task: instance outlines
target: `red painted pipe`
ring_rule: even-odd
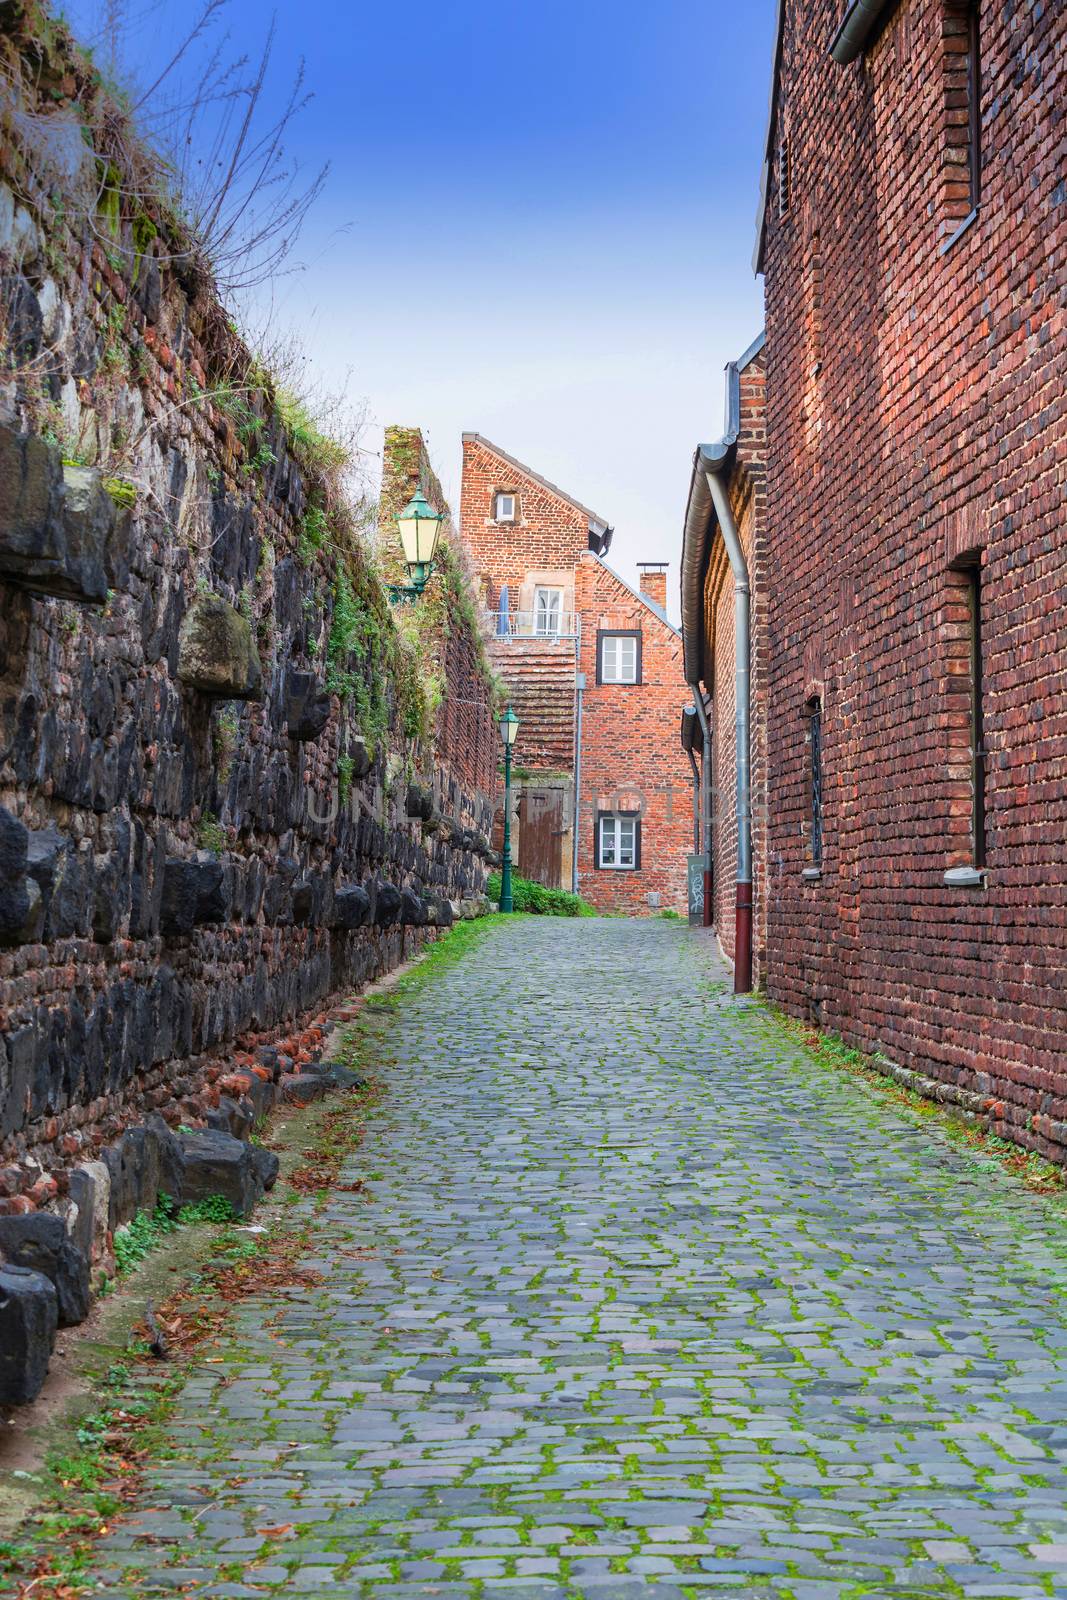
[[[753,886],[751,882],[738,882],[736,889],[735,956],[734,993],[747,995],[752,989]]]
[[[706,866],[703,877],[704,881],[703,900],[703,926],[707,928],[714,926],[713,889],[713,881],[711,868]]]

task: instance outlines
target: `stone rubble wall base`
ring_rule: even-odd
[[[274,1186],[280,1167],[276,1154],[251,1142],[251,1134],[281,1102],[302,1106],[338,1090],[366,1088],[368,1080],[356,1070],[323,1057],[333,1027],[354,1020],[360,1005],[347,1000],[271,1044],[246,1041],[234,1051],[230,1067],[215,1063],[203,1094],[202,1116],[194,1121],[189,1107],[170,1106],[168,1119],[156,1112],[127,1126],[115,1140],[98,1148],[94,1159],[37,1178],[42,1210],[28,1193],[15,1197],[0,1218],[0,1406],[32,1403],[44,1383],[57,1328],[78,1325],[90,1314],[93,1287],[99,1287],[112,1267],[115,1232],[165,1199],[176,1208],[217,1197],[227,1202],[236,1216],[247,1218],[264,1192]],[[419,931],[391,943],[390,970],[438,935]],[[485,915],[490,903],[482,896],[455,907],[457,918]],[[10,1187],[14,1176],[9,1168],[0,1178]]]

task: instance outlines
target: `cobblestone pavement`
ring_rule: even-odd
[[[1067,1596],[1067,1301],[1062,1296],[1064,1231],[1057,1208],[867,1097],[861,1086],[808,1058],[758,1006],[735,1005],[715,979],[701,938],[669,923],[521,921],[491,930],[476,953],[440,971],[377,1021],[389,1090],[348,1176],[366,1176],[374,1200],[339,1191],[314,1225],[324,1284],[243,1307],[220,1362],[199,1364],[177,1406],[174,1459],[160,1465],[141,1514],[121,1522],[101,1547],[96,1577],[105,1592],[139,1597],[189,1583],[199,1597],[250,1594],[473,1597],[499,1591],[518,1600],[641,1595],[988,1597]]]

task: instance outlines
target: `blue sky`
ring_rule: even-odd
[[[675,584],[689,462],[696,442],[722,433],[723,365],[750,343],[762,324],[761,292],[750,265],[772,50],[773,0],[621,0],[408,0],[401,6],[281,0],[269,99],[279,102],[302,55],[312,96],[289,147],[310,170],[329,160],[332,173],[297,252],[307,268],[276,286],[275,316],[305,342],[312,365],[368,402],[370,449],[380,447],[380,425],[393,421],[423,426],[446,488],[458,506],[461,432],[480,431],[600,512],[617,527],[612,559],[628,577],[638,559],[669,559]],[[190,13],[170,0],[144,11],[131,0],[133,58],[158,59]],[[257,0],[230,0],[225,18],[234,50],[255,49],[270,15]],[[98,0],[77,0],[69,15],[83,33],[91,32]]]

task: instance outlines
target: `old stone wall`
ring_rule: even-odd
[[[842,68],[827,53],[842,11],[836,0],[786,5],[765,247],[768,353],[768,510],[774,581],[769,611],[770,994],[986,1113],[1000,1134],[1059,1160],[1067,1156],[1067,548],[1067,429],[1063,376],[1067,360],[1067,200],[1062,166],[1067,10],[1036,3],[980,7],[981,187],[976,207],[967,184],[966,8],[946,0],[903,0],[856,63]],[[968,615],[959,568],[980,570],[987,852],[972,873]],[[811,799],[804,705],[816,694],[823,700],[825,847],[821,876],[804,876]]]
[[[347,493],[339,453],[300,404],[255,365],[214,294],[210,272],[168,209],[151,160],[110,111],[93,67],[32,5],[10,4],[2,14],[6,89],[0,126],[0,286],[4,327],[0,394],[0,1211],[63,1201],[72,1167],[102,1153],[147,1113],[194,1124],[215,1108],[231,1062],[281,1035],[298,1054],[300,1028],[342,993],[390,967],[454,917],[482,904],[495,773],[492,692],[461,570],[439,585],[432,628],[400,630],[375,570],[367,537],[376,509]],[[269,1052],[261,1077],[279,1076]]]

